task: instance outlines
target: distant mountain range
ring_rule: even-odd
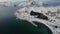
[[[54,1],[56,2],[50,1],[52,2],[47,2],[45,3],[49,5],[47,6],[59,6],[60,5],[60,1]]]
[[[4,7],[8,6],[19,7],[26,7],[24,6],[28,7],[31,6],[29,7],[34,6],[47,6],[45,7],[50,6],[59,6],[60,4],[60,2],[55,2],[57,1],[53,2],[41,2],[43,3],[36,1],[34,1],[29,4],[29,3],[30,2],[26,1],[19,2],[21,1],[17,2],[0,2],[0,6],[6,6]]]

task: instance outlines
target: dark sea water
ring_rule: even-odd
[[[60,6],[60,1],[54,1],[56,2],[52,1],[51,2],[47,2],[45,3],[49,5],[47,6],[54,6],[52,7],[56,6]]]
[[[0,7],[0,13],[5,13],[4,16],[1,17],[0,15],[1,19],[0,17],[0,34],[52,34],[52,33],[49,28],[44,25],[45,24],[40,24],[39,27],[35,27],[27,21],[25,20],[16,19],[15,15],[14,17],[14,12],[18,9],[15,7]]]

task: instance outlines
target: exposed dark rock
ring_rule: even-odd
[[[31,11],[30,15],[33,16],[39,15],[40,13],[32,11]]]
[[[53,27],[58,28],[58,26],[54,25],[53,26]]]
[[[48,20],[48,17],[42,14],[41,14],[37,16],[37,18],[44,19],[44,20]]]
[[[48,17],[44,15],[41,13],[36,12],[32,11],[31,11],[30,15],[33,16],[38,16],[36,18],[47,20],[48,20]]]
[[[55,26],[55,28],[58,28],[58,26]]]

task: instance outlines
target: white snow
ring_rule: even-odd
[[[33,6],[33,7],[26,8],[28,7],[26,7],[19,9],[14,13],[17,18],[20,19],[26,20],[30,22],[32,24],[37,27],[39,25],[37,25],[31,21],[37,21],[46,25],[48,26],[46,27],[48,27],[52,30],[53,34],[58,34],[60,31],[60,27],[59,29],[60,25],[60,6],[52,7],[43,7],[45,6],[38,7]],[[38,12],[43,14],[49,18],[49,20],[46,20],[35,18],[37,16],[31,16],[30,13],[33,9],[34,12]],[[58,26],[58,28],[53,27],[55,26]],[[24,6],[25,6],[25,5],[24,4]],[[58,17],[59,17],[59,18],[58,19]],[[51,20],[52,20],[52,21],[51,22]]]

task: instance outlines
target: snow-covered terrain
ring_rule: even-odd
[[[48,26],[46,27],[48,27],[52,30],[53,34],[60,34],[60,6],[52,7],[44,7],[43,4],[39,5],[39,7],[37,6],[35,6],[35,4],[32,6],[31,7],[26,7],[28,4],[30,6],[31,4],[32,3],[29,4],[30,3],[25,4],[23,3],[19,5],[19,6],[23,5],[24,7],[19,9],[15,12],[15,17],[16,15],[17,19],[21,19],[26,20],[28,21],[36,27],[39,26],[32,22],[35,21],[36,21],[44,24]],[[34,12],[41,13],[49,18],[47,19],[49,20],[47,20],[36,18],[37,16],[38,15],[32,16],[29,14],[33,11]],[[40,17],[41,17],[41,16],[40,15]]]
[[[6,15],[10,16],[11,15],[14,13],[15,16],[17,17],[17,19],[22,19],[22,20],[26,20],[29,21],[30,23],[33,24],[33,26],[38,27],[38,25],[35,24],[35,23],[33,23],[33,21],[36,21],[40,23],[42,23],[45,24],[46,26],[49,27],[53,33],[53,34],[60,34],[60,2],[57,3],[57,2],[56,3],[55,2],[50,2],[49,4],[48,2],[37,2],[37,1],[23,1],[23,2],[0,2],[0,6],[5,6],[3,7],[4,10],[1,11],[4,11],[4,12],[2,12],[0,11],[1,13],[0,14],[2,13],[2,14],[4,14],[4,17]],[[32,10],[33,12],[38,13],[38,15],[31,15]],[[12,13],[12,11],[15,11],[15,9],[14,8],[16,7],[17,8],[19,9],[15,13],[14,12]],[[46,20],[45,17],[49,18]],[[37,16],[40,16],[37,18]],[[6,7],[7,9],[5,9]],[[43,16],[41,16],[41,15],[43,15]],[[11,8],[14,7],[14,8]],[[8,11],[11,10],[11,11]],[[7,11],[5,12],[5,11]],[[8,14],[8,13],[10,13]],[[42,14],[40,15],[40,14]],[[42,17],[40,18],[40,17]],[[59,3],[59,4],[58,4]],[[8,8],[9,8],[9,9]],[[8,9],[8,10],[7,10]],[[14,9],[14,10],[13,9]]]

